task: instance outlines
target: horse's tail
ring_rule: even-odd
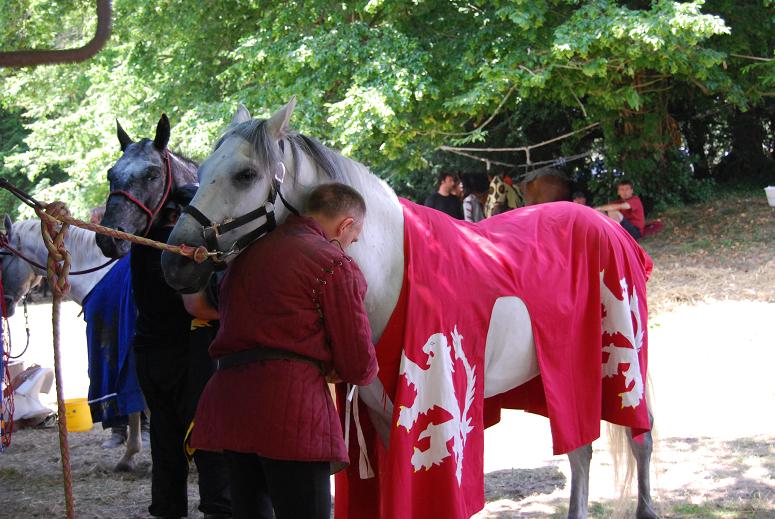
[[[629,436],[627,428],[606,422],[609,446],[614,472],[614,484],[620,489],[619,494],[615,502],[611,517],[617,519],[628,517],[627,509],[629,509],[633,478],[636,473],[637,464],[629,444]],[[653,418],[653,397],[651,377],[647,373],[646,396],[646,403],[649,415],[652,420],[651,427],[652,440],[654,447],[653,452],[656,452],[657,436]],[[652,454],[652,471],[656,474],[656,457]]]

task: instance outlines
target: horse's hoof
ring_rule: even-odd
[[[649,505],[645,506],[638,506],[636,513],[636,519],[659,519],[659,517],[652,507]]]
[[[116,448],[122,445],[126,442],[126,436],[118,433],[112,433],[110,437],[104,441],[101,445],[102,448],[107,449],[111,449]]]
[[[135,467],[133,462],[129,461],[120,460],[114,468],[114,472],[133,472]]]

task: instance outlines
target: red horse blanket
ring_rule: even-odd
[[[423,518],[427,517],[468,518],[484,506],[483,455],[483,429],[498,420],[500,408],[519,408],[545,415],[550,419],[555,454],[565,453],[599,438],[601,419],[632,428],[636,436],[650,429],[645,397],[647,358],[647,331],[646,282],[652,267],[650,258],[619,224],[591,209],[565,202],[521,208],[474,224],[456,221],[437,211],[402,200],[405,218],[405,280],[400,300],[377,348],[381,380],[394,405],[389,449],[385,451],[372,443],[372,462],[377,468],[376,480],[358,480],[357,463],[337,481],[337,518]],[[483,396],[485,343],[494,303],[501,297],[520,297],[529,311],[540,375],[518,388],[485,400]],[[351,459],[358,460],[358,452],[351,449]]]

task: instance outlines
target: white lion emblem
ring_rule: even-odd
[[[473,430],[469,411],[474,398],[475,384],[475,370],[468,361],[462,346],[462,337],[455,327],[451,335],[455,358],[462,361],[466,372],[466,390],[462,411],[461,405],[455,393],[452,375],[456,369],[447,337],[444,333],[432,334],[421,350],[427,354],[428,369],[423,369],[402,353],[400,373],[417,392],[414,402],[410,407],[401,406],[397,425],[411,430],[420,415],[425,414],[434,407],[444,409],[453,416],[443,423],[431,423],[420,433],[418,440],[430,438],[430,447],[424,451],[415,446],[411,461],[415,471],[424,468],[428,470],[434,465],[439,465],[447,457],[454,454],[458,484],[462,482],[462,469],[464,449],[469,431]],[[453,438],[452,453],[447,449],[447,442]]]
[[[603,281],[603,271],[600,275],[601,291],[601,298],[606,314],[602,321],[603,333],[609,335],[609,342],[615,334],[620,334],[631,344],[631,348],[615,346],[612,342],[604,345],[603,350],[609,354],[607,361],[603,364],[602,377],[612,377],[618,374],[620,365],[628,363],[628,368],[624,371],[625,385],[630,389],[619,394],[622,400],[622,407],[637,407],[643,396],[644,386],[641,374],[638,355],[643,343],[644,333],[639,308],[637,292],[634,288],[632,296],[628,299],[628,285],[624,278],[620,279],[621,295],[621,301],[615,294],[610,291]],[[633,315],[637,330],[633,330]]]

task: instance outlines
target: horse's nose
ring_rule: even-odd
[[[129,253],[130,243],[112,236],[103,234],[98,234],[96,238],[97,245],[105,256],[113,258],[121,257]],[[119,227],[117,230],[121,230]]]
[[[15,303],[13,297],[6,295],[5,294],[4,299],[6,314],[7,317],[11,317],[15,312]]]

